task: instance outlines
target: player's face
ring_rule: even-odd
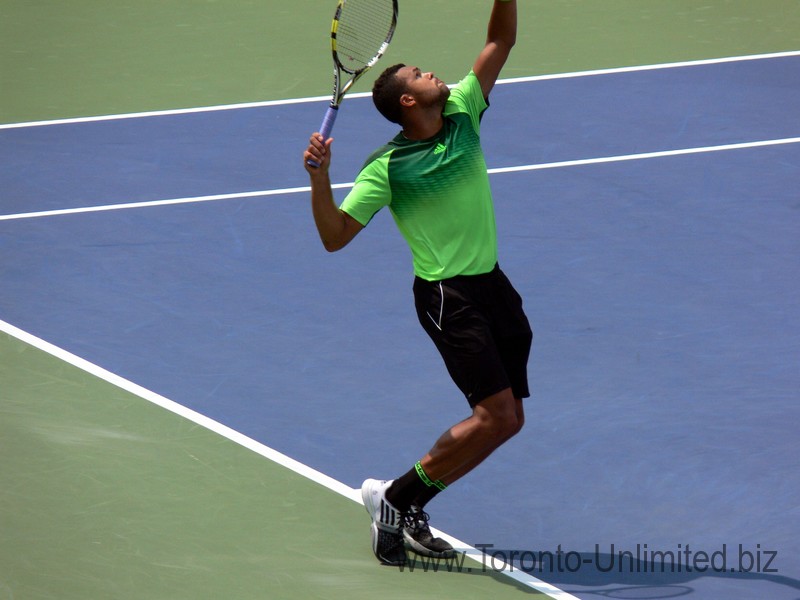
[[[425,107],[439,104],[443,106],[450,94],[448,86],[431,72],[423,72],[417,67],[411,66],[407,66],[400,69],[397,74],[400,77],[405,80],[406,84],[407,93],[414,97],[417,103]]]

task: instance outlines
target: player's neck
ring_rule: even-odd
[[[428,139],[437,135],[443,126],[443,118],[441,112],[433,114],[429,113],[421,113],[408,118],[404,123],[402,132],[405,138],[416,141]]]

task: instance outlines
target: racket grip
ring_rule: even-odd
[[[326,142],[332,130],[338,113],[338,106],[330,105],[327,110],[322,122],[319,133],[320,133]],[[308,160],[307,163],[312,166],[319,167],[319,164],[312,160]]]
[[[320,134],[322,135],[323,139],[327,141],[333,128],[338,112],[338,106],[329,105],[320,128]]]

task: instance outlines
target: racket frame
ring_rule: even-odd
[[[331,46],[334,76],[332,99],[324,117],[319,131],[324,140],[328,139],[338,113],[338,109],[345,95],[366,71],[375,65],[385,52],[394,34],[397,22],[398,12],[398,0],[391,0],[393,12],[391,25],[386,37],[378,49],[377,53],[362,67],[355,69],[345,67],[339,58],[337,47],[337,33],[341,14],[348,0],[339,0],[331,28]],[[347,74],[351,77],[342,86],[343,74]],[[375,0],[379,1],[389,1],[387,0]]]

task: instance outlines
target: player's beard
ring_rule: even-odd
[[[439,88],[439,92],[437,96],[432,96],[430,99],[426,98],[423,101],[426,107],[437,107],[443,109],[451,93],[449,88],[446,85]]]

